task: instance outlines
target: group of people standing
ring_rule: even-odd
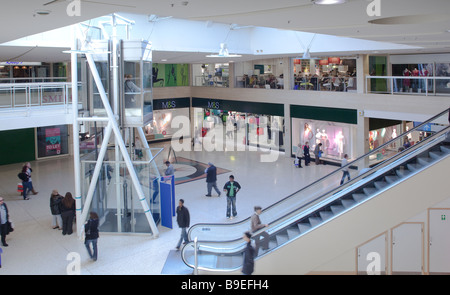
[[[305,163],[305,166],[309,166],[311,161],[310,149],[309,142],[306,142],[303,146],[300,144],[297,145],[297,149],[295,163],[298,168],[303,168],[301,164],[302,160],[303,159]],[[318,145],[317,143],[315,150],[314,149],[315,161],[316,165],[319,165],[320,163],[324,164],[325,163],[321,160],[320,160],[322,153],[321,147],[322,145],[320,142]]]
[[[50,209],[52,217],[52,228],[62,230],[62,235],[71,235],[73,232],[73,223],[75,219],[75,209],[76,211],[75,201],[70,192],[67,192],[64,197],[59,194],[58,190],[54,189],[51,194],[50,199]],[[99,236],[99,218],[96,212],[91,212],[88,221],[84,224],[85,238],[85,245],[89,255],[92,260],[96,261],[98,252],[97,247],[97,240]],[[92,250],[90,249],[92,244]]]

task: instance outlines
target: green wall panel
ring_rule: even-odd
[[[12,164],[17,163],[21,163],[35,160],[35,135],[34,128],[30,128],[28,129],[20,129],[16,130],[0,131],[0,165]]]

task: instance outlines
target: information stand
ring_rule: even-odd
[[[172,176],[167,176],[161,177],[160,186],[161,211],[161,225],[173,229],[172,218],[176,214],[175,207],[175,182],[174,175],[170,175]]]

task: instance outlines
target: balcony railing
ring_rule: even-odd
[[[43,106],[57,105],[68,106],[72,101],[72,84],[65,82],[44,82],[42,83],[0,83],[0,109],[8,109],[25,108]],[[79,83],[79,87],[81,87],[82,83]]]
[[[392,94],[405,94],[412,95],[435,96],[443,95],[448,96],[450,95],[450,77],[414,76],[407,76],[403,77],[399,76],[366,76],[366,86],[365,93]]]

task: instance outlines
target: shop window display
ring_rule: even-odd
[[[183,116],[189,119],[189,109],[172,109],[170,110],[155,110],[153,113],[153,120],[150,124],[146,125],[144,129],[146,136],[147,140],[151,140],[166,139],[172,138],[173,134],[179,129],[171,128],[172,121],[175,117],[179,116]]]
[[[345,154],[348,154],[351,159],[353,156],[353,134],[356,130],[356,126],[350,124],[301,119],[293,118],[292,121],[292,139],[293,153],[297,152],[298,144],[304,146],[308,142],[310,146],[310,150],[314,150],[316,146],[321,143],[322,145],[322,156],[324,159],[335,160],[341,160]]]
[[[212,109],[208,109],[194,108],[194,134],[201,135],[202,138],[206,137],[208,133],[219,128],[223,128],[219,131],[223,134],[224,141],[230,141],[239,146],[246,145],[254,147],[259,147],[283,150],[284,128],[284,118],[279,116],[264,115],[231,111],[227,111]]]

